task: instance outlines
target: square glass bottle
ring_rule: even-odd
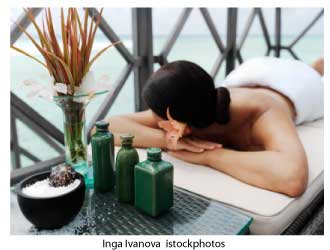
[[[173,206],[173,166],[172,164],[161,159],[161,148],[147,148],[147,160],[139,163],[135,165],[134,173],[135,181],[135,207],[139,210],[151,216],[155,217],[161,214],[169,209]]]

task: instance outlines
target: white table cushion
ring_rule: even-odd
[[[249,185],[211,168],[199,165],[188,163],[177,159],[163,152],[163,159],[172,162],[174,166],[174,184],[177,186],[204,196],[221,202],[231,207],[251,216],[254,220],[250,228],[252,234],[279,234],[284,231],[299,214],[313,199],[323,188],[324,181],[323,176],[324,163],[323,160],[323,120],[318,120],[298,127],[298,133],[303,143],[308,157],[309,171],[308,187],[305,193],[299,198],[291,198],[285,195],[265,190]],[[140,161],[146,160],[146,149],[138,149]],[[116,152],[118,151],[118,147],[116,147]]]

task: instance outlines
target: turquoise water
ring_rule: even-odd
[[[22,81],[30,78],[34,78],[47,73],[45,69],[30,59],[13,52],[10,59],[11,71],[11,90],[57,127],[63,131],[62,125],[62,116],[61,111],[55,104],[39,98],[33,99],[28,99],[26,88],[21,85]],[[208,71],[210,71],[219,53],[215,44],[210,36],[186,36],[179,37],[169,56],[169,61],[181,59],[193,61],[200,65]],[[53,157],[57,156],[56,151],[52,150],[45,142],[31,131],[23,124],[18,121],[18,136],[20,145],[31,152],[43,161]],[[98,79],[103,75],[109,75],[113,84],[126,64],[126,62],[115,49],[111,49],[96,61],[92,69]],[[318,57],[323,56],[323,36],[306,36],[296,45],[294,50],[301,59],[307,63],[311,63]],[[108,115],[114,115],[128,113],[134,111],[133,73],[131,74],[121,91],[114,104],[109,111]],[[266,50],[266,44],[263,37],[254,35],[249,37],[246,41],[241,52],[244,59],[265,55]],[[86,112],[87,124],[105,97],[100,96],[94,99],[89,105]],[[154,38],[154,54],[158,55],[167,38],[159,36]],[[30,43],[22,38],[17,42],[16,46],[27,49],[31,51]],[[95,41],[96,51],[108,44],[107,40],[100,38]],[[224,67],[222,67],[216,79],[216,84],[220,85],[221,81],[224,77]],[[122,39],[130,51],[132,51],[130,37],[122,37]],[[289,44],[294,38],[294,36],[285,36],[282,40],[282,44]],[[22,165],[27,166],[34,163],[22,156]],[[287,58],[291,57],[286,51],[282,51],[282,57]],[[155,65],[155,70],[160,66]]]

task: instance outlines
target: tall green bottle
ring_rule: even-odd
[[[91,140],[92,150],[93,172],[94,180],[94,190],[97,192],[107,192],[112,190],[114,186],[114,137],[112,133],[108,131],[109,123],[105,121],[97,121],[96,124],[96,132],[93,136]]]
[[[125,134],[120,136],[122,143],[122,147],[119,151],[116,158],[116,194],[119,202],[123,202],[134,203],[134,169],[135,165],[139,162],[139,158],[138,154],[136,150],[132,145],[134,136],[129,134]]]
[[[161,159],[161,148],[147,148],[147,160],[143,162],[138,163],[135,167],[135,207],[139,210],[151,216],[155,217],[166,211],[173,206],[173,166],[172,164]]]

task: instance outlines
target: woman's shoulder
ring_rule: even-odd
[[[277,105],[275,98],[268,94],[266,92],[256,88],[249,88],[243,87],[245,88],[229,88],[230,93],[231,95],[231,99],[232,105],[246,109],[260,110],[264,110],[272,107]]]
[[[267,89],[257,88],[230,88],[229,90],[231,94],[231,105],[232,113],[235,113],[242,117],[251,121],[259,118],[265,113],[270,110],[276,110],[276,112],[285,113],[287,117],[292,117],[290,118],[294,120],[296,114],[294,108],[293,104],[285,98],[276,93],[272,91]]]

